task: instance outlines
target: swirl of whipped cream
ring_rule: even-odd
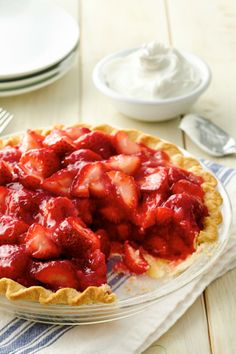
[[[103,69],[104,77],[107,84],[110,88],[119,93],[128,97],[133,98],[150,100],[157,99],[163,99],[181,96],[194,90],[201,82],[200,72],[176,49],[167,47],[157,42],[152,42],[143,46],[139,49],[126,56],[113,59],[106,64]]]

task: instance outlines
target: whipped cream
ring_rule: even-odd
[[[143,100],[164,99],[181,96],[191,92],[201,83],[201,78],[197,68],[192,65],[180,52],[173,48],[166,47],[166,46],[157,42],[153,42],[143,46],[130,54],[123,57],[113,59],[103,66],[103,70],[104,78],[108,86],[115,91],[130,98],[142,99]]]

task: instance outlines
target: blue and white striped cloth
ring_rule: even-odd
[[[0,354],[23,354],[40,353],[51,354],[55,353],[66,354],[75,354],[79,353],[86,354],[94,353],[99,354],[105,353],[114,354],[123,354],[140,353],[172,326],[178,318],[182,315],[201,293],[208,284],[214,279],[226,271],[236,266],[236,242],[232,237],[227,257],[227,261],[215,268],[214,273],[208,274],[200,280],[196,280],[186,286],[174,294],[168,296],[163,300],[163,304],[152,305],[151,308],[142,313],[130,318],[111,323],[85,326],[63,326],[29,322],[21,319],[13,318],[9,315],[2,314],[0,318]],[[230,196],[236,195],[236,170],[208,161],[202,161],[221,181],[226,188]],[[114,289],[120,285],[121,279],[112,277],[111,273],[110,283]],[[235,212],[236,201],[232,198],[233,212]],[[236,225],[233,225],[231,232],[233,236]]]

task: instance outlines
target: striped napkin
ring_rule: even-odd
[[[173,294],[167,296],[160,302],[151,306],[142,313],[129,318],[105,324],[101,324],[84,326],[64,326],[35,323],[15,318],[9,315],[1,314],[0,321],[0,354],[20,354],[39,353],[52,354],[56,353],[65,354],[75,354],[79,353],[86,354],[101,354],[105,353],[114,354],[123,354],[140,353],[147,348],[170,328],[186,311],[209,284],[213,280],[236,266],[236,241],[233,236],[235,235],[236,223],[232,224],[230,240],[226,250],[227,257],[221,257],[211,271],[204,275],[199,279],[193,281]],[[236,195],[236,170],[208,161],[203,161],[204,164],[216,174],[226,188],[230,196]],[[236,200],[232,199],[233,208],[234,214],[236,209]],[[112,284],[114,288],[118,287],[121,280],[116,284]]]

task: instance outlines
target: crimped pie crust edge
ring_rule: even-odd
[[[86,127],[92,130],[96,130],[104,132],[108,134],[114,134],[118,131],[122,131],[127,133],[130,139],[136,142],[141,143],[151,148],[165,151],[170,157],[171,163],[176,166],[187,170],[197,175],[202,177],[204,181],[201,185],[205,193],[204,202],[208,209],[209,215],[205,218],[204,229],[200,231],[196,239],[196,250],[200,244],[204,243],[215,242],[218,238],[218,226],[222,221],[222,215],[220,209],[222,203],[222,199],[218,191],[216,191],[217,181],[214,176],[204,170],[199,162],[194,157],[186,157],[175,144],[171,143],[159,138],[134,129],[130,130],[117,129],[105,124],[103,125],[92,126],[87,124],[75,124],[76,127]],[[44,304],[56,304],[79,305],[97,303],[113,303],[116,299],[116,295],[112,293],[109,285],[105,284],[99,287],[91,286],[82,292],[76,290],[71,288],[66,288],[60,289],[54,292],[41,286],[32,286],[27,288],[12,279],[6,278],[0,278],[0,294],[4,295],[10,300],[25,300],[37,302]],[[0,139],[0,150],[7,145],[13,146],[18,144],[21,139],[21,135],[13,135],[4,140]],[[32,129],[46,136],[55,128],[63,128],[66,126],[58,125],[48,129]]]

